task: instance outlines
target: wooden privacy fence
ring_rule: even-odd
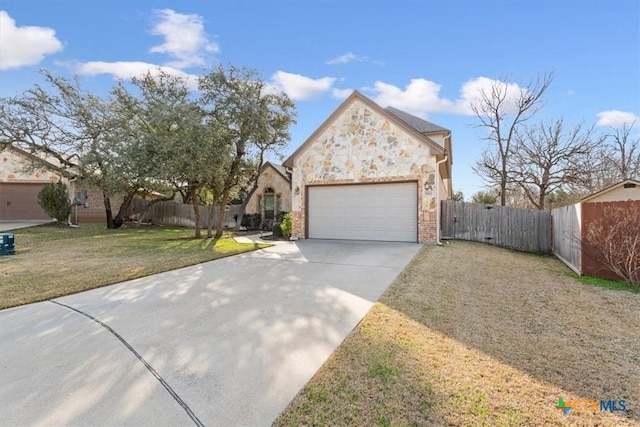
[[[195,228],[195,218],[192,205],[173,202],[161,202],[153,204],[142,220],[150,220],[153,224],[188,227]],[[139,214],[145,209],[150,202],[148,200],[134,199],[131,204],[127,213],[128,218],[133,216],[137,219]],[[236,223],[234,216],[239,212],[239,206],[229,205],[225,213],[225,227],[235,227]],[[202,228],[206,228],[209,220],[209,206],[200,205],[200,219]],[[218,209],[216,209],[214,220],[217,221]]]
[[[577,273],[580,274],[582,270],[581,231],[581,203],[557,208],[552,210],[553,224],[553,240],[554,244],[553,251],[556,256],[568,266]]]
[[[442,201],[441,224],[441,235],[444,239],[451,238],[481,242],[528,252],[543,253],[550,253],[552,248],[551,215],[549,211],[544,211],[478,204],[448,200]]]

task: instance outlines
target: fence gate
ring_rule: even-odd
[[[487,243],[498,246],[536,253],[551,253],[552,244],[551,215],[549,211],[544,211],[460,202],[447,200],[442,202],[441,219],[441,235],[443,239],[452,238]]]

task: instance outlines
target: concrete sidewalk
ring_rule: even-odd
[[[266,426],[271,423],[359,321],[420,248],[419,244],[322,241],[278,242],[273,247],[57,299],[56,300],[0,311],[0,425],[203,425]]]
[[[32,227],[36,226],[51,223],[56,221],[53,220],[39,220],[25,221],[10,221],[0,220],[0,232],[10,231],[25,228]]]

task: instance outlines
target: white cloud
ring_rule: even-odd
[[[361,62],[366,59],[365,57],[361,57],[351,52],[348,52],[344,54],[331,59],[325,62],[329,65],[344,64],[351,62]]]
[[[515,101],[526,89],[515,83],[509,83],[484,77],[478,77],[464,83],[461,87],[459,97],[454,101],[440,95],[441,85],[429,80],[418,78],[412,79],[404,89],[394,85],[379,81],[375,82],[374,87],[362,89],[372,94],[372,99],[382,107],[391,106],[421,117],[425,117],[430,113],[443,113],[472,115],[471,105],[480,102],[482,98],[482,91],[489,94],[493,86],[505,92],[505,112],[510,113],[515,110]],[[339,93],[337,88],[334,93]]]
[[[640,126],[640,116],[634,113],[630,112],[625,112],[617,110],[607,110],[609,111],[604,111],[597,114],[598,119],[596,124],[599,126],[622,127],[623,125],[630,126],[633,124],[635,126]]]
[[[167,74],[183,78],[191,88],[197,89],[197,77],[175,68],[157,65],[144,62],[123,61],[113,62],[92,61],[90,62],[82,63],[76,66],[75,70],[78,74],[85,75],[89,75],[110,74],[119,79],[127,80],[133,77],[141,77],[148,73],[156,75],[163,71]]]
[[[87,75],[110,74],[116,78],[124,80],[142,76],[149,72],[153,75],[163,71],[171,75],[183,78],[191,89],[197,89],[197,77],[182,70],[186,68],[206,64],[205,52],[216,53],[219,49],[217,44],[209,41],[204,29],[202,17],[194,14],[181,14],[169,9],[154,11],[157,21],[151,30],[152,34],[164,37],[164,43],[151,48],[149,52],[165,54],[175,59],[161,66],[156,64],[139,61],[116,61],[112,62],[96,61],[75,64],[75,71],[79,74]]]
[[[46,56],[60,51],[63,47],[62,43],[55,37],[55,31],[51,28],[31,26],[16,26],[15,22],[6,11],[0,11],[0,70],[2,70],[37,64]]]
[[[498,88],[500,93],[505,96],[504,112],[508,113],[512,113],[516,111],[516,106],[515,101],[524,93],[528,90],[520,87],[517,83],[510,83],[484,77],[478,77],[464,83],[460,90],[460,97],[456,102],[456,110],[460,113],[469,115],[473,114],[470,106],[477,105],[482,101],[482,92],[490,96],[493,88]]]
[[[352,89],[339,89],[335,88],[333,89],[332,90],[332,97],[338,99],[345,99],[352,94],[354,90]]]
[[[272,84],[275,90],[280,90],[286,93],[292,100],[309,100],[319,97],[321,94],[330,90],[333,84],[338,79],[330,77],[326,77],[315,79],[297,74],[289,73],[282,71],[278,71],[272,75]]]
[[[392,106],[415,115],[424,117],[429,113],[448,112],[452,112],[456,109],[453,102],[439,96],[441,86],[429,80],[419,78],[413,80],[406,86],[404,90],[396,86],[379,81],[375,82],[374,87],[366,90],[374,92],[372,99],[377,103],[383,107]]]
[[[177,59],[164,65],[180,69],[195,66],[201,66],[206,64],[206,59],[203,53],[216,53],[220,50],[217,44],[209,40],[204,30],[203,20],[201,16],[193,14],[181,14],[169,9],[164,9],[153,12],[158,20],[151,31],[152,34],[164,37],[164,43],[149,49],[153,53],[163,53]]]

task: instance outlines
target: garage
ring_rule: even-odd
[[[410,242],[418,242],[417,182],[404,182],[397,183],[333,185],[313,186],[308,187],[308,207],[307,212],[308,238],[327,239],[362,240]]]
[[[38,194],[42,188],[47,184],[44,183],[0,183],[0,220],[46,220],[51,218],[43,211],[38,202]]]

